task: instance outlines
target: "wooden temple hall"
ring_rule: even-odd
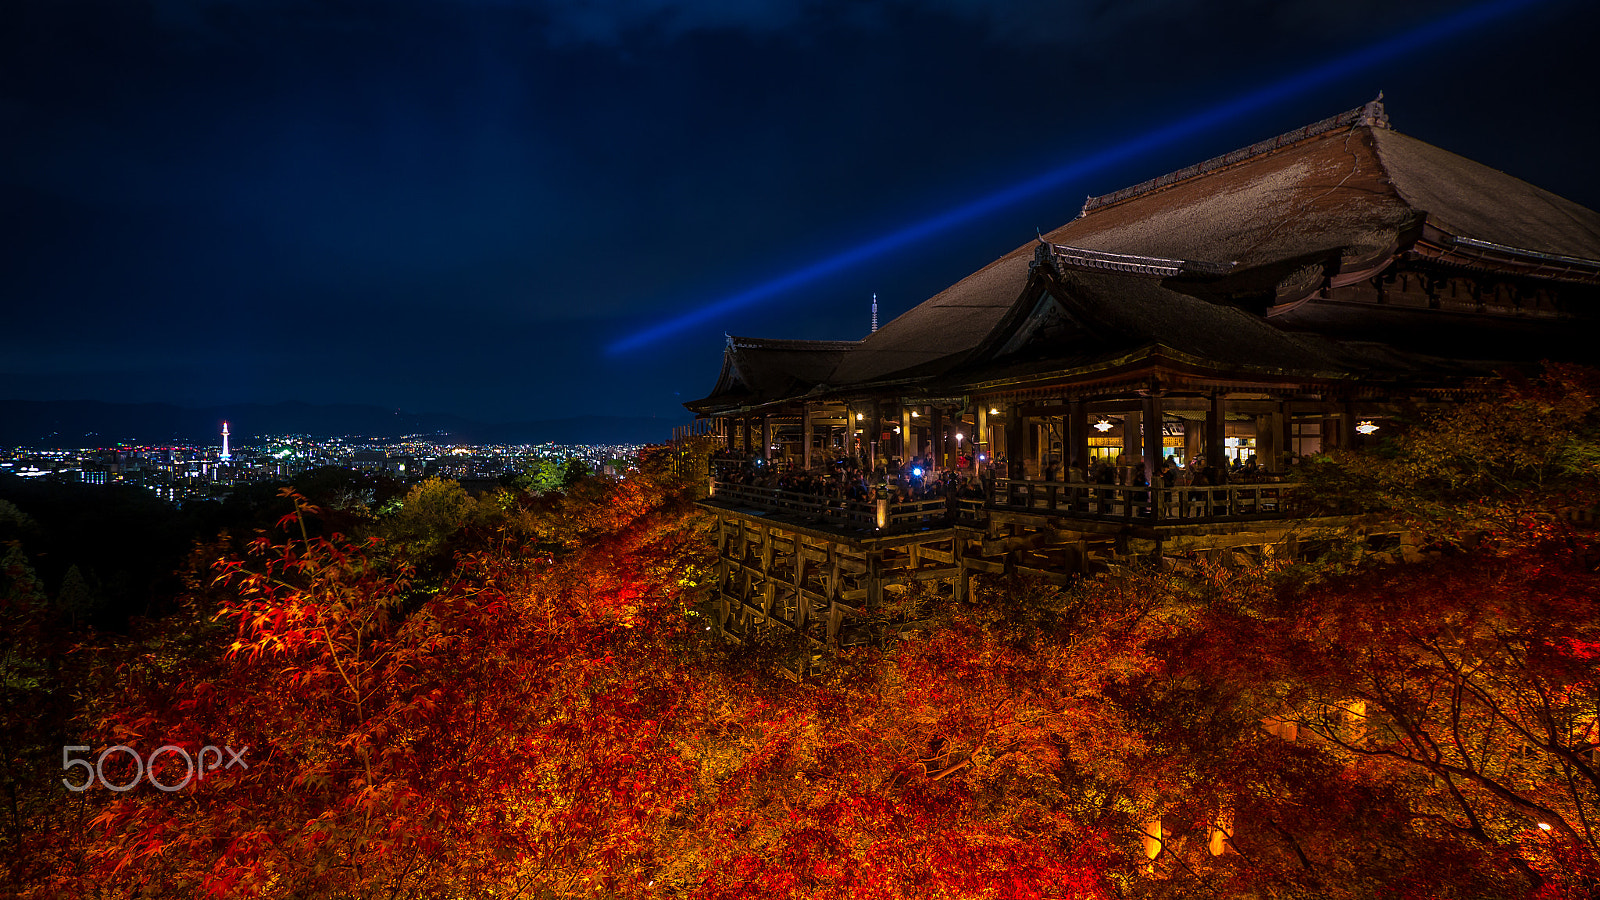
[[[872,627],[908,616],[907,597],[964,593],[972,573],[1033,572],[1062,582],[1120,557],[1290,544],[1318,522],[1294,515],[1297,462],[1323,450],[1373,445],[1434,407],[1477,395],[1497,370],[1547,360],[1592,361],[1600,286],[1600,214],[1513,177],[1392,130],[1381,99],[1340,115],[1086,202],[1076,219],[987,265],[856,342],[728,338],[716,388],[688,406],[722,445],[704,508],[718,518],[722,555],[719,624],[735,640],[758,629],[784,628],[817,653],[865,638]],[[935,496],[906,497],[900,483],[923,481],[955,471],[960,483]],[[872,492],[824,489],[852,458]]]

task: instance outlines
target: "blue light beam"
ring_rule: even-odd
[[[1537,4],[1545,0],[1493,0],[1362,48],[1345,56],[1312,67],[1274,85],[1254,91],[1068,163],[1053,170],[798,269],[721,300],[637,332],[608,346],[608,356],[638,349],[722,315],[800,287],[1012,205],[1137,156],[1190,137],[1263,108],[1379,64],[1422,49]]]

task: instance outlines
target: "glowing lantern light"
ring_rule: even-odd
[[[1155,818],[1146,822],[1143,829],[1143,837],[1144,853],[1148,859],[1153,860],[1160,855],[1163,846],[1162,835],[1162,824],[1160,818]]]

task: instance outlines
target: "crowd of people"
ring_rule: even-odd
[[[868,502],[884,499],[899,503],[944,499],[984,499],[986,495],[981,478],[970,473],[972,468],[937,470],[930,456],[919,456],[904,462],[895,457],[870,470],[865,469],[856,457],[837,457],[824,467],[807,470],[778,461],[745,458],[724,452],[714,456],[722,483],[754,486],[821,498]]]
[[[987,500],[994,480],[1009,477],[1004,455],[981,460],[975,471],[970,458],[962,457],[955,468],[937,469],[931,452],[908,460],[892,457],[869,471],[856,456],[837,456],[824,465],[807,471],[785,460],[768,460],[722,449],[712,456],[719,481],[727,484],[746,485],[825,499],[872,503],[882,498],[898,504],[932,500]],[[1156,470],[1158,487],[1214,486],[1257,483],[1268,477],[1253,456],[1212,465],[1199,455],[1182,464],[1169,454]],[[1058,461],[1047,459],[1038,475],[1046,482],[1149,487],[1142,459],[1120,455],[1091,458],[1087,467],[1062,467]]]
[[[1267,477],[1254,456],[1224,460],[1221,465],[1210,465],[1203,456],[1192,457],[1185,465],[1169,454],[1158,466],[1156,475],[1161,487],[1213,486],[1258,483]],[[1066,469],[1064,481],[1111,485],[1149,486],[1143,460],[1120,455],[1116,457],[1100,457],[1091,459],[1087,471],[1073,467]],[[1044,481],[1056,481],[1059,470],[1055,464],[1046,463]]]

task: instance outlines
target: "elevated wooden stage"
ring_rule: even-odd
[[[850,501],[712,481],[710,497],[697,504],[715,519],[719,557],[713,627],[735,642],[759,641],[786,648],[784,670],[798,679],[843,647],[885,641],[902,630],[918,628],[938,601],[965,599],[973,575],[1028,574],[1062,586],[1134,561],[1181,553],[1244,551],[1271,546],[1279,553],[1294,555],[1300,543],[1349,525],[1346,518],[1296,516],[1293,484],[1150,488],[1019,481],[994,483],[988,500],[930,500],[904,504]]]

